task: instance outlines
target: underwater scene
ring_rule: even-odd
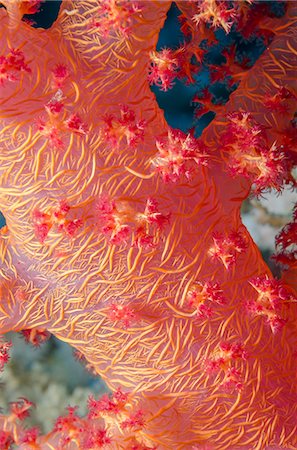
[[[0,450],[297,450],[297,193],[297,2],[284,0],[61,0],[0,0]]]

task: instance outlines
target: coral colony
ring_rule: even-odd
[[[99,398],[89,396],[87,416],[81,418],[74,404],[57,419],[48,435],[24,425],[33,405],[28,398],[18,398],[0,414],[0,449],[117,449],[134,450],[171,449],[256,450],[297,449],[296,344],[296,252],[296,218],[278,235],[276,259],[284,270],[281,279],[275,280],[240,219],[240,206],[247,195],[260,195],[271,187],[281,191],[285,184],[295,187],[292,171],[296,162],[296,25],[296,2],[277,2],[200,0],[176,2],[184,41],[177,48],[156,47],[171,1],[63,0],[56,22],[48,29],[36,28],[30,16],[43,6],[40,0],[1,0],[0,59],[0,208],[7,222],[1,230],[0,332],[20,331],[28,341],[38,346],[52,334],[75,348],[90,369],[103,377],[112,393]],[[230,101],[216,102],[210,87],[194,94],[196,119],[213,110],[216,116],[200,136],[169,127],[151,89],[151,84],[166,92],[180,79],[189,85],[207,63],[212,86],[219,82],[230,88]],[[218,33],[237,33],[243,43],[263,42],[267,48],[254,65],[234,44],[225,50],[220,64],[209,63],[208,52],[218,41]],[[9,359],[10,345],[3,336],[0,345],[0,370]]]

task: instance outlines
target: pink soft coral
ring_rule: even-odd
[[[78,417],[74,408],[56,422],[56,435],[28,438],[60,448],[86,448],[105,445],[130,449],[189,449],[206,445],[222,449],[262,449],[271,444],[296,446],[296,406],[294,388],[296,363],[292,356],[296,340],[296,303],[292,290],[284,282],[280,290],[283,300],[277,306],[277,317],[286,323],[266,322],[272,306],[258,294],[263,287],[257,276],[273,287],[273,278],[240,219],[240,205],[265,167],[259,145],[253,143],[252,154],[242,147],[244,139],[228,128],[235,116],[241,120],[253,111],[246,137],[251,141],[255,136],[250,134],[258,123],[268,127],[266,156],[281,130],[288,126],[288,118],[272,110],[263,116],[264,98],[275,84],[271,74],[283,76],[289,90],[294,78],[290,57],[294,42],[290,26],[294,21],[294,3],[290,4],[286,15],[275,25],[272,19],[267,19],[265,26],[275,30],[276,38],[258,64],[242,77],[240,86],[202,137],[205,147],[185,136],[172,136],[150,89],[147,74],[160,30],[171,2],[144,2],[135,7],[129,2],[101,2],[102,11],[93,12],[97,2],[86,0],[79,2],[63,2],[58,20],[50,30],[35,30],[20,20],[19,5],[5,1],[11,21],[4,8],[0,10],[1,29],[0,33],[1,51],[6,59],[11,47],[20,49],[32,71],[20,70],[15,81],[5,83],[1,98],[0,208],[6,217],[7,227],[1,231],[1,283],[0,332],[38,329],[47,330],[78,349],[115,393],[103,402],[118,409],[106,417],[84,419]],[[198,20],[199,29],[191,19],[195,13],[194,2],[179,2],[193,44],[199,44],[203,29],[209,39],[214,39],[213,33]],[[4,432],[0,437],[5,444],[13,437],[19,447],[26,446],[21,425],[17,421],[12,425],[7,416],[0,416]],[[202,286],[196,294],[213,312],[197,318],[187,301],[192,286]],[[230,175],[228,165],[234,157],[241,165],[234,179]],[[91,412],[104,414],[101,401],[90,399]],[[94,14],[104,18],[103,29],[90,28]],[[159,136],[168,137],[170,148],[162,141],[157,141],[161,155],[156,156],[156,140]],[[225,28],[230,29],[234,14],[226,10]],[[263,303],[266,309],[264,317],[253,310]],[[255,304],[251,315],[246,312],[246,301]],[[115,314],[115,305],[122,305],[123,317]],[[216,369],[209,374],[206,361],[212,361]],[[172,84],[172,77],[165,72],[165,86]],[[117,29],[119,13],[124,17],[123,27]],[[231,135],[232,145],[221,137],[227,132]],[[213,289],[218,289],[219,301],[213,301]],[[261,166],[250,167],[251,157]],[[37,117],[43,121],[36,130]],[[200,308],[198,299],[191,307]],[[128,405],[123,399],[130,392]],[[23,401],[24,414],[28,404]]]

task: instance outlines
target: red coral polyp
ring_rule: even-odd
[[[210,357],[204,363],[206,372],[210,375],[217,373],[223,373],[223,378],[219,386],[224,390],[231,391],[235,389],[239,391],[243,389],[242,376],[241,370],[234,365],[241,361],[245,362],[249,355],[242,343],[238,342],[233,343],[226,341],[222,341],[219,345],[219,347],[215,349]]]
[[[291,302],[296,301],[296,299],[283,285],[281,281],[269,278],[267,275],[256,277],[249,281],[252,287],[256,290],[258,294],[256,299],[247,300],[246,305],[247,309],[254,315],[264,316],[270,326],[273,333],[281,330],[288,320],[282,317],[281,317],[283,306],[287,305]]]
[[[65,85],[66,81],[70,76],[70,71],[68,67],[64,64],[57,64],[52,70],[52,86],[54,89],[58,89],[63,87]]]
[[[142,410],[139,410],[134,413],[130,415],[128,419],[124,420],[121,424],[121,428],[124,429],[137,429],[142,428],[145,426],[144,413]]]
[[[33,448],[31,449],[38,448],[37,440],[40,433],[39,429],[36,427],[32,427],[32,428],[25,430],[23,435],[20,438],[20,442],[23,444],[27,444],[30,446],[27,448]]]
[[[225,356],[231,359],[240,359],[247,360],[248,356],[248,354],[242,343],[231,343],[226,341],[222,341],[219,346]]]
[[[283,114],[287,114],[290,110],[292,105],[296,105],[296,96],[294,92],[284,86],[279,86],[276,92],[268,92],[265,97],[264,101],[264,105],[270,112]]]
[[[92,420],[96,418],[100,417],[105,414],[112,415],[118,414],[125,409],[126,404],[128,400],[128,394],[123,392],[119,387],[114,394],[109,395],[105,394],[101,398],[97,400],[91,395],[89,396],[88,403],[88,407],[89,411],[88,418]]]
[[[285,180],[289,178],[286,156],[276,142],[269,146],[267,135],[263,126],[255,121],[250,113],[244,112],[232,113],[228,115],[229,123],[226,131],[222,137],[223,146],[228,155],[227,164],[232,175],[242,175],[249,179],[254,185],[254,192],[259,194],[262,190],[274,188],[280,190]]]
[[[50,114],[58,114],[62,112],[64,108],[64,106],[63,102],[55,98],[53,98],[46,104],[45,108],[49,115]]]
[[[47,237],[49,232],[52,227],[51,215],[49,214],[44,213],[37,209],[34,209],[32,213],[32,219],[33,221],[35,234],[38,240],[42,243],[44,243],[44,242]]]
[[[128,305],[127,305],[112,303],[108,310],[108,316],[111,321],[116,324],[122,325],[124,328],[128,328],[135,319],[136,317],[134,310]]]
[[[151,63],[149,67],[148,80],[149,84],[158,86],[161,90],[166,92],[174,86],[174,80],[177,76],[180,68],[178,59],[173,49],[165,48],[158,52],[155,51],[150,54]]]
[[[86,434],[81,447],[82,450],[108,448],[104,446],[111,444],[113,440],[109,437],[107,429],[102,428],[98,428],[98,426],[94,425],[93,427],[89,427]]]
[[[129,35],[131,31],[133,22],[134,22],[137,16],[141,11],[141,7],[139,3],[134,1],[114,0],[101,0],[97,8],[88,23],[88,28],[96,30],[101,35],[106,38],[108,35],[118,33],[124,37]]]
[[[222,388],[227,391],[231,391],[235,388],[237,391],[241,391],[244,387],[240,370],[239,370],[234,367],[229,367],[226,372],[223,380],[221,384]]]
[[[8,362],[10,357],[9,353],[12,345],[10,342],[0,340],[0,372],[2,371],[6,363],[7,364]]]
[[[199,0],[197,3],[197,12],[192,18],[193,22],[198,25],[201,21],[211,25],[215,29],[219,28],[219,27],[223,28],[226,33],[229,33],[233,24],[236,23],[236,19],[238,18],[238,13],[236,4],[232,8],[230,2],[224,2],[216,0]]]
[[[170,214],[164,214],[159,211],[158,207],[158,203],[154,198],[148,197],[145,208],[143,213],[136,211],[130,203],[121,201],[111,200],[107,195],[101,195],[98,200],[96,208],[98,212],[98,224],[102,232],[108,237],[111,244],[118,245],[124,244],[127,245],[130,240],[130,245],[139,248],[152,248],[157,246],[163,233],[165,227],[169,222],[170,218]]]
[[[144,137],[144,132],[146,124],[146,120],[137,120],[135,112],[126,105],[121,105],[120,110],[120,115],[116,116],[113,114],[108,114],[103,117],[104,127],[104,134],[105,138],[113,147],[118,148],[124,139],[127,145],[133,148],[137,147],[138,144],[143,141]]]
[[[71,219],[67,217],[70,210],[71,209],[69,205],[66,200],[62,199],[56,208],[53,208],[46,213],[41,211],[37,208],[34,209],[32,213],[32,220],[34,227],[35,234],[39,241],[43,244],[52,228],[56,228],[58,232],[62,232],[69,237],[72,238],[83,225],[83,220],[79,218]]]
[[[14,440],[10,433],[2,430],[0,430],[0,448],[6,450],[10,449],[12,445],[14,442]]]
[[[144,214],[139,216],[141,221],[143,219],[142,218],[150,224],[154,224],[158,230],[162,230],[163,229],[165,225],[169,223],[170,215],[171,214],[164,214],[159,211],[159,208],[157,200],[151,197],[150,196],[147,200],[145,208]]]
[[[234,231],[225,236],[219,233],[213,233],[213,245],[210,246],[209,251],[209,255],[213,258],[221,261],[224,265],[228,271],[235,263],[239,255],[245,251],[247,247],[247,243],[243,235],[240,232]]]
[[[130,221],[131,221],[131,214],[129,208],[125,203],[117,202],[113,200],[109,199],[108,195],[101,195],[98,200],[96,207],[97,212],[98,224],[100,228],[102,233],[109,237],[109,243],[116,245],[126,244],[131,233]]]
[[[292,221],[285,225],[278,235],[276,236],[275,240],[277,251],[272,257],[274,261],[275,261],[283,266],[292,267],[296,266],[297,260],[297,203],[294,208]]]
[[[226,303],[226,299],[218,283],[208,282],[203,283],[196,283],[191,286],[187,293],[186,299],[188,304],[188,308],[194,308],[194,311],[197,318],[200,319],[210,318],[213,314],[213,307],[212,303],[216,303],[222,305]]]
[[[156,140],[156,145],[158,153],[151,162],[154,171],[160,174],[164,182],[171,182],[176,183],[185,180],[190,180],[195,177],[195,173],[201,168],[199,167],[208,165],[209,156],[204,143],[198,139],[194,138],[191,134],[186,134],[179,130],[175,129],[169,129],[167,137],[158,137]]]
[[[70,132],[82,137],[89,133],[89,126],[82,119],[79,114],[75,112],[71,113],[65,110],[63,101],[64,99],[62,91],[58,90],[54,96],[45,104],[44,108],[47,114],[47,117],[41,116],[37,117],[34,122],[35,127],[39,134],[47,139],[52,147],[59,150],[63,150],[65,148],[65,144],[63,138]]]
[[[25,398],[20,398],[19,400],[10,404],[10,416],[12,420],[21,420],[21,421],[28,417],[30,414],[30,408],[36,405]]]
[[[87,134],[89,130],[88,125],[84,122],[83,121],[79,115],[75,113],[73,113],[65,120],[65,124],[68,129],[79,135],[85,135]]]
[[[35,347],[38,347],[45,342],[50,338],[50,334],[47,330],[41,329],[34,328],[30,329],[25,329],[21,331],[21,333],[24,337],[25,341],[31,344]]]
[[[66,446],[74,440],[74,441],[78,442],[83,433],[86,429],[86,425],[84,423],[77,414],[77,407],[68,406],[67,408],[68,414],[65,416],[59,416],[56,420],[53,428],[53,432],[58,434],[59,438],[58,440],[59,444],[59,448],[67,448]]]
[[[30,73],[32,72],[25,59],[24,53],[20,50],[11,48],[7,56],[0,55],[0,87],[4,85],[5,81],[16,82],[18,79],[17,75],[21,72],[25,72]]]

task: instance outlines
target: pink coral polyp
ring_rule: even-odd
[[[167,137],[158,137],[156,141],[156,146],[159,152],[151,162],[155,172],[160,174],[164,182],[180,182],[184,180],[190,180],[195,177],[195,175],[201,166],[205,166],[208,164],[209,156],[207,152],[205,144],[200,140],[196,139],[189,134],[185,134],[179,130],[173,129],[169,129]]]

